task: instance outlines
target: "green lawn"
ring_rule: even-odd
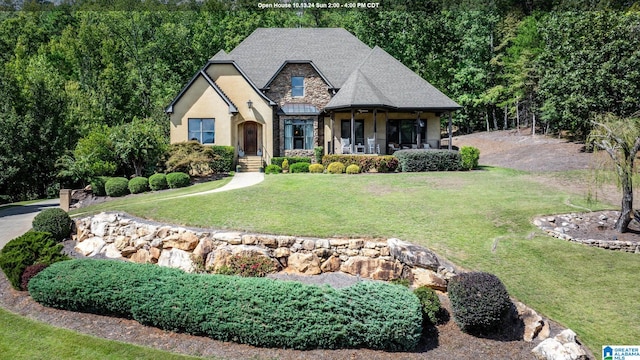
[[[575,206],[598,210],[612,206],[587,201],[587,196],[561,192],[531,180],[532,174],[504,169],[488,168],[482,171],[448,173],[335,175],[298,174],[268,175],[264,182],[251,188],[180,199],[161,199],[167,196],[157,194],[104,204],[94,210],[114,209],[126,211],[134,215],[172,223],[270,233],[315,236],[347,236],[396,237],[427,246],[464,268],[493,272],[501,278],[512,295],[535,309],[577,332],[582,340],[597,354],[603,344],[635,344],[640,337],[639,287],[635,286],[640,279],[640,259],[637,255],[590,248],[548,237],[531,224],[531,219],[537,215],[576,212]]]
[[[63,329],[56,328],[9,312],[0,308],[0,347],[0,359],[76,359],[80,360],[93,359],[195,359],[198,358],[178,355],[143,347],[126,344],[120,342],[105,340]]]

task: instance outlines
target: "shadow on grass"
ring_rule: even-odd
[[[38,212],[47,208],[58,207],[60,204],[34,204],[30,205],[7,205],[0,208],[0,218],[10,216],[34,213]]]

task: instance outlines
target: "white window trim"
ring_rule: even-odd
[[[192,139],[189,135],[189,122],[192,120],[199,120],[200,122],[200,129],[199,133],[200,135],[200,139],[196,140],[199,142],[203,145],[211,145],[215,144],[215,137],[216,133],[215,128],[215,118],[188,118],[187,125],[187,134],[188,138],[187,141],[191,141]],[[203,131],[202,128],[202,124],[204,120],[211,120],[213,123],[213,142],[209,143],[204,143],[202,140]]]

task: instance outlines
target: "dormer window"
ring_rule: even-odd
[[[304,97],[304,77],[301,77],[295,76],[291,78],[292,86],[292,91],[291,93],[292,97]]]

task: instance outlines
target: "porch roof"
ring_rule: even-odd
[[[310,115],[315,116],[320,114],[320,110],[311,104],[303,103],[285,103],[278,111],[278,115]]]
[[[336,110],[367,107],[380,107],[400,110],[447,111],[457,110],[462,107],[445,95],[428,82],[405,66],[382,49],[376,46],[362,61],[349,77],[342,87],[326,106],[324,110]]]

